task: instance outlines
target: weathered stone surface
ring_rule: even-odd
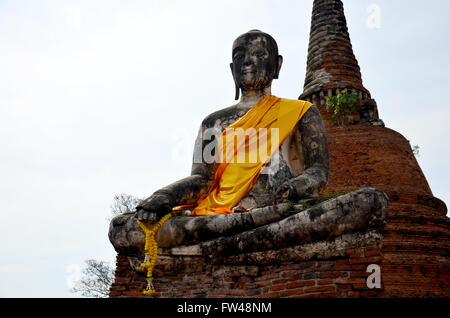
[[[283,248],[288,246],[299,245],[317,241],[328,240],[343,234],[359,231],[382,226],[386,215],[388,197],[382,192],[375,189],[361,189],[324,202],[304,211],[296,213],[279,221],[228,237],[222,237],[193,246],[177,247],[164,252],[168,254],[183,255],[231,255]]]
[[[380,246],[383,236],[378,228],[367,231],[345,234],[334,239],[285,248],[229,256],[213,255],[196,256],[188,255],[160,255],[154,271],[154,284],[157,291],[156,297],[302,297],[379,297],[384,295],[384,288],[367,291],[366,279],[369,274],[366,269],[369,264],[381,264]],[[140,297],[145,286],[145,271],[138,267],[143,258],[127,257],[119,255],[117,261],[116,280],[111,288],[110,297]]]
[[[377,245],[381,243],[383,237],[381,228],[379,229],[371,229],[353,233],[347,233],[330,240],[325,240],[288,247],[264,251],[233,255],[221,258],[216,257],[211,261],[227,264],[263,264],[261,265],[289,262],[299,262],[314,259],[326,260],[345,256],[348,250],[353,250],[362,248],[366,246]]]
[[[304,211],[295,210],[300,206],[284,204],[258,209],[244,213],[224,215],[215,215],[203,217],[175,217],[167,221],[161,228],[156,237],[161,248],[175,247],[164,252],[168,254],[191,255],[237,254],[303,244],[309,242],[329,239],[346,233],[363,230],[382,224],[386,214],[387,198],[383,192],[373,189],[362,189],[321,203]],[[144,234],[137,224],[133,214],[125,214],[112,219],[109,235],[112,243],[116,250],[123,255],[136,255],[143,251],[144,241]],[[182,245],[186,247],[176,247]]]
[[[291,210],[288,204],[279,204],[279,205],[256,209],[246,213],[239,213],[223,215],[217,215],[193,217],[174,217],[165,222],[155,237],[158,243],[159,247],[166,248],[181,245],[192,244],[222,236],[226,236],[234,234],[279,220],[291,214]],[[118,253],[125,255],[132,255],[143,250],[145,236],[137,223],[134,212],[115,217],[110,223],[109,238]]]

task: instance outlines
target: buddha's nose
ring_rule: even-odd
[[[244,66],[247,66],[252,64],[251,58],[249,54],[246,54],[244,60]]]

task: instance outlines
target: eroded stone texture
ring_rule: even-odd
[[[246,253],[264,250],[271,250],[288,246],[297,245],[323,240],[327,240],[343,234],[382,226],[386,214],[387,198],[383,192],[373,189],[361,189],[321,203],[304,211],[296,210],[297,206],[286,204],[263,208],[248,212],[225,215],[215,215],[203,217],[174,217],[165,222],[155,238],[161,248],[173,248],[164,252],[171,254],[214,255],[218,254],[225,255]],[[123,255],[135,255],[143,251],[144,241],[144,235],[132,214],[126,214],[114,218],[111,224],[109,235],[111,241],[116,250]],[[176,247],[182,245],[190,245],[189,247]],[[191,245],[200,242],[204,242],[197,245]]]
[[[231,255],[268,250],[272,250],[295,245],[302,245],[307,243],[328,240],[343,234],[359,231],[382,226],[387,212],[387,197],[383,192],[373,189],[362,189],[324,202],[304,211],[292,211],[293,215],[272,223],[232,236],[225,236],[194,246],[174,248],[170,251],[164,252],[179,255],[192,253],[202,255]]]
[[[383,297],[385,291],[383,287],[371,290],[367,288],[366,280],[370,273],[366,271],[369,265],[376,264],[381,265],[381,243],[383,236],[379,230],[374,229],[368,231],[345,234],[334,239],[272,250],[228,256],[160,255],[154,271],[154,284],[157,291],[155,297],[281,297]],[[111,288],[110,297],[143,297],[142,290],[146,287],[145,272],[139,265],[143,257],[129,257],[118,255],[117,260],[116,279]]]
[[[247,213],[238,213],[223,215],[213,215],[205,217],[174,217],[165,222],[165,223],[157,233],[156,237],[159,247],[165,248],[182,245],[192,244],[222,236],[226,236],[234,234],[279,220],[291,214],[292,210],[288,204],[280,204],[278,205],[255,209]],[[117,216],[110,223],[109,237],[111,242],[118,253],[125,255],[132,255],[143,250],[144,244],[144,234],[137,223],[134,213],[130,213]]]

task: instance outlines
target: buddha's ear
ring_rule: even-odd
[[[239,99],[240,91],[238,85],[237,85],[235,76],[234,71],[233,63],[230,63],[230,66],[234,82],[235,82],[235,100],[238,100]]]
[[[278,79],[279,77],[280,70],[282,66],[283,61],[283,57],[280,55],[278,55],[277,64],[277,68],[275,74],[274,79]]]

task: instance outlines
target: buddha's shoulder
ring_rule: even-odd
[[[241,107],[237,104],[230,106],[219,110],[212,113],[205,117],[202,123],[202,126],[207,127],[211,127],[216,126],[218,121],[220,122],[232,120],[236,120],[241,117],[244,116],[248,109]]]

